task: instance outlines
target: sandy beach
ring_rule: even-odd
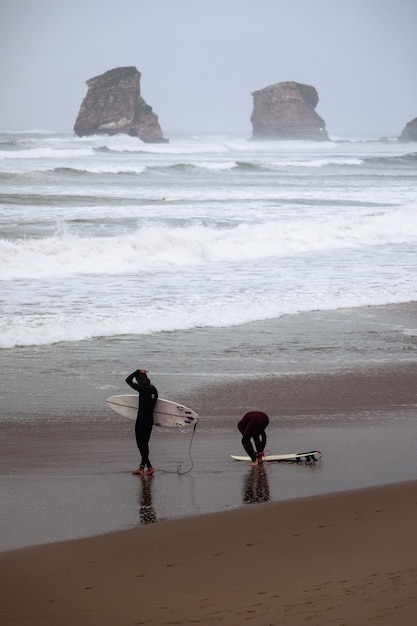
[[[1,603],[0,613],[3,625],[72,626],[76,624],[110,626],[201,624],[298,626],[302,624],[357,625],[372,623],[390,626],[395,624],[414,625],[417,599],[417,535],[417,481],[395,485],[302,499],[290,502],[261,504],[232,511],[164,522],[131,530],[0,554]]]
[[[29,353],[18,351],[8,356],[6,380],[18,380],[14,374],[30,356],[36,364],[26,389],[35,391],[20,397],[21,408],[14,417],[9,392],[10,410],[0,422],[0,477],[2,493],[0,523],[0,619],[5,626],[115,626],[197,624],[273,626],[311,625],[360,626],[370,623],[414,626],[417,601],[416,533],[417,513],[415,446],[417,365],[414,360],[415,331],[402,331],[413,328],[415,304],[369,312],[356,341],[362,341],[364,355],[372,344],[393,357],[326,369],[323,365],[306,372],[247,373],[250,364],[237,359],[228,376],[206,376],[162,373],[156,376],[158,385],[173,395],[181,389],[181,402],[197,409],[201,419],[193,439],[190,432],[154,430],[150,449],[157,472],[152,479],[131,476],[138,460],[131,426],[103,407],[103,397],[119,392],[114,381],[123,379],[120,343],[79,345],[78,352],[56,348]],[[236,421],[248,407],[264,410],[270,414],[267,448],[273,453],[320,449],[324,458],[313,466],[269,463],[254,469],[229,457],[242,452]],[[347,322],[339,315],[336,326],[325,316],[316,329],[342,354],[341,339],[349,346],[352,311]],[[51,382],[55,388],[68,384],[59,408],[41,405]],[[253,346],[267,341],[275,326],[267,323],[252,327]],[[96,368],[93,386],[81,368],[95,357],[102,366]],[[82,363],[77,371],[60,362],[69,357]],[[248,334],[242,327],[232,334],[236,343]],[[114,359],[111,382],[106,380],[111,353]],[[385,331],[385,318],[391,318],[390,331]],[[122,359],[131,361],[135,346]],[[372,335],[376,317],[379,333]],[[296,336],[301,322],[291,327]],[[203,332],[199,340],[214,336]]]
[[[64,422],[53,427],[14,423],[6,445],[3,440],[2,468],[8,468],[9,483],[22,494],[19,507],[7,494],[3,503],[12,502],[9,537],[39,545],[0,552],[0,616],[4,626],[99,626],[172,625],[176,624],[277,626],[324,625],[359,626],[369,623],[414,626],[417,601],[417,533],[417,485],[413,452],[415,448],[415,367],[411,364],[355,376],[336,376],[340,391],[356,388],[356,393],[339,393],[330,398],[318,393],[306,419],[304,400],[297,406],[295,380],[280,381],[280,394],[284,388],[294,410],[271,423],[269,441],[320,441],[325,447],[324,459],[312,467],[265,463],[256,469],[229,460],[227,452],[239,450],[234,421],[211,410],[213,421],[202,425],[194,447],[195,468],[184,476],[159,470],[153,478],[132,477],[127,467],[135,462],[133,450],[125,457],[132,436],[129,428],[117,432],[118,422],[108,421],[102,430],[94,431],[95,421],[80,426]],[[179,433],[174,443],[162,434],[153,438],[154,457],[166,456],[167,441],[171,448],[171,463],[183,462],[186,471],[185,442]],[[247,394],[258,382],[248,380],[233,387],[233,397],[241,386]],[[265,379],[262,386],[272,399],[278,382]],[[73,541],[57,541],[66,529]],[[134,499],[131,518],[124,509]],[[340,439],[345,440],[346,454],[340,453]],[[396,453],[392,454],[393,440],[399,445]],[[350,490],[365,484],[378,486]],[[227,390],[219,385],[218,397]],[[80,442],[89,433],[84,449]],[[125,526],[128,530],[104,531]]]
[[[139,464],[133,433],[134,423],[97,404],[96,415],[75,414],[56,418],[39,414],[30,419],[0,420],[0,551],[77,538],[136,527],[149,515],[155,522],[231,510],[259,500],[256,495],[258,481],[249,467],[230,458],[230,454],[243,454],[236,423],[254,398],[261,398],[258,405],[270,415],[267,450],[272,454],[321,450],[324,458],[313,466],[286,464],[266,464],[260,500],[272,502],[412,480],[416,478],[415,458],[416,398],[417,365],[408,363],[362,370],[292,376],[265,377],[213,383],[185,396],[183,401],[199,410],[200,421],[195,432],[154,428],[151,442],[151,456],[157,474],[151,484],[143,484],[130,474]]]

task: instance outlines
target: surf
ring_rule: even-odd
[[[0,239],[0,280],[34,279],[72,276],[80,274],[129,274],[145,268],[183,267],[223,263],[246,263],[268,258],[281,259],[302,254],[322,253],[327,254],[333,251],[365,249],[369,247],[399,244],[412,244],[417,242],[417,203],[405,206],[362,212],[352,215],[341,215],[336,211],[327,211],[326,215],[313,219],[299,218],[296,211],[290,213],[283,219],[216,227],[201,224],[176,226],[149,223],[128,234],[84,237],[81,233],[85,227],[85,217],[77,223],[77,215],[71,214],[72,226],[63,224],[53,236],[39,239],[28,238],[14,240]],[[78,217],[87,215],[85,208]]]

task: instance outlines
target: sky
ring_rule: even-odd
[[[85,81],[115,67],[134,66],[141,72],[141,95],[158,116],[164,137],[176,132],[235,133],[251,136],[252,92],[282,81],[294,81],[314,86],[320,96],[316,111],[325,121],[329,136],[347,138],[374,138],[398,136],[408,122],[417,117],[417,0],[116,0],[0,0],[0,128],[4,130],[25,130],[36,129],[71,131],[87,89]]]

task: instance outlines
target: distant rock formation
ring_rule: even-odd
[[[413,142],[417,141],[417,118],[416,118],[407,123],[400,136],[397,141],[406,142]]]
[[[82,136],[98,134],[105,135],[112,135],[121,133],[140,138],[145,143],[164,143],[169,140],[163,138],[157,115],[152,111],[152,107],[147,104],[140,95],[140,73],[134,66],[111,69],[103,74],[87,80],[88,91],[81,105],[74,127],[75,135]]]
[[[290,81],[274,84],[252,93],[253,99],[253,109],[251,120],[253,126],[252,139],[257,140],[289,140],[294,139],[324,141],[329,140],[324,121],[315,111],[319,99],[317,91],[314,87]]]

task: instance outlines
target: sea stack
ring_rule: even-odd
[[[252,93],[253,99],[253,109],[251,120],[253,128],[252,135],[252,140],[304,140],[325,141],[329,140],[324,121],[315,111],[319,98],[316,89],[311,86],[289,81],[268,86]]]
[[[100,75],[87,80],[88,91],[82,103],[74,126],[74,130],[77,136],[126,134],[130,136],[137,137],[146,143],[165,143],[169,140],[164,138],[158,121],[158,117],[140,95],[140,72],[133,66],[112,69]]]
[[[417,142],[417,118],[416,118],[407,123],[400,136],[397,141],[404,142]]]

